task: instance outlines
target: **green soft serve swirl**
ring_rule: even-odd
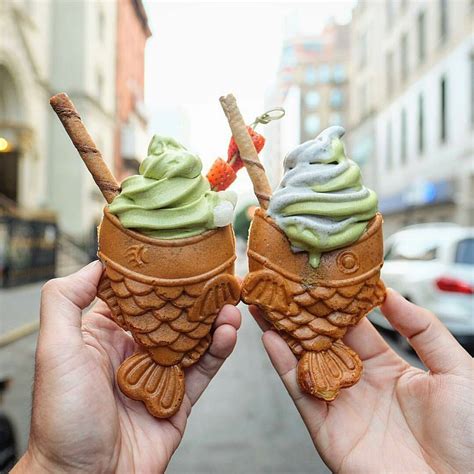
[[[231,223],[236,202],[235,192],[215,192],[210,190],[209,182],[201,175],[202,165],[200,158],[189,151],[172,138],[156,135],[152,139],[148,149],[148,155],[139,168],[139,175],[128,177],[123,181],[121,192],[109,206],[110,212],[118,217],[123,226],[152,237],[162,239],[177,239],[198,235],[208,230],[225,226]]]
[[[360,170],[356,163],[346,157],[341,139],[345,131],[342,127],[333,126],[323,131],[316,139],[305,142],[289,153],[285,159],[284,167],[285,174],[279,187],[271,198],[268,213],[285,233],[290,241],[294,252],[308,251],[310,265],[315,268],[319,266],[321,253],[344,247],[358,240],[377,211],[378,202],[375,193],[362,185]]]

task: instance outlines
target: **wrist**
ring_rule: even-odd
[[[28,447],[27,451],[23,455],[19,460],[12,470],[10,474],[28,474],[33,472],[37,474],[55,473],[64,472],[64,469],[60,466],[51,462],[43,456],[32,447]]]

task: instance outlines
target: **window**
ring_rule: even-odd
[[[390,97],[393,92],[394,85],[393,80],[393,52],[388,52],[386,58],[386,83],[387,97]]]
[[[320,102],[320,94],[316,91],[309,91],[305,96],[305,104],[307,108],[311,109],[315,109],[319,106]]]
[[[330,97],[330,105],[334,108],[341,108],[343,104],[344,100],[344,98],[343,93],[341,89],[336,88],[331,90]]]
[[[442,76],[440,83],[440,141],[444,144],[447,140],[447,136],[448,132],[447,127],[447,84],[446,77]]]
[[[331,71],[329,65],[326,64],[322,64],[318,69],[318,80],[322,83],[327,83],[330,81],[331,77]]]
[[[293,68],[297,66],[298,62],[295,51],[294,47],[292,45],[288,45],[283,48],[282,59],[282,64],[283,68]]]
[[[400,59],[400,63],[401,71],[400,69],[401,79],[401,83],[405,82],[408,76],[408,37],[406,33],[402,35],[401,40],[400,52],[401,56]]]
[[[471,103],[470,104],[470,114],[471,126],[474,126],[474,50],[470,55],[470,99]]]
[[[474,265],[474,238],[469,238],[459,241],[458,243],[456,251],[455,263]]]
[[[367,32],[361,33],[360,40],[359,61],[359,65],[360,69],[364,68],[367,62]]]
[[[439,22],[440,36],[442,40],[445,40],[448,34],[448,1],[446,0],[439,0]]]
[[[321,52],[323,48],[323,44],[318,40],[312,40],[307,42],[303,43],[303,50],[307,53],[317,53]]]
[[[333,76],[334,82],[339,84],[340,83],[344,82],[346,79],[346,73],[344,65],[340,64],[336,64],[333,69]]]
[[[418,60],[419,64],[423,63],[425,59],[426,51],[426,45],[425,41],[426,31],[426,20],[425,11],[419,13],[417,20],[417,26],[418,48]]]
[[[386,167],[388,170],[392,168],[393,163],[392,144],[392,129],[390,121],[387,123],[386,140],[386,144],[387,148],[386,153]]]
[[[309,114],[305,119],[304,124],[305,132],[309,135],[315,135],[319,132],[320,128],[320,119],[318,115],[316,114]]]
[[[423,155],[424,151],[424,144],[425,140],[424,135],[424,101],[423,94],[420,94],[418,98],[418,152]]]
[[[407,117],[406,110],[402,108],[401,115],[401,135],[400,154],[401,164],[405,164],[407,160]]]
[[[305,83],[309,85],[313,85],[315,84],[317,80],[316,71],[314,66],[308,66],[305,70]]]

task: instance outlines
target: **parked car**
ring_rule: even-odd
[[[454,224],[440,223],[431,223],[410,226],[402,229],[388,238],[385,244],[385,263],[381,274],[386,285],[395,289],[412,302],[434,312],[462,344],[472,345],[474,341],[474,228],[462,227]],[[394,330],[379,311],[374,311],[368,317],[373,323],[386,329]]]

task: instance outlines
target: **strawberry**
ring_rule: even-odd
[[[214,162],[212,166],[207,175],[207,178],[211,186],[214,191],[221,191],[227,189],[232,183],[236,178],[236,171],[227,163],[221,158],[217,158]]]
[[[227,161],[234,170],[236,172],[241,169],[244,165],[241,159],[239,151],[237,146],[233,137],[231,138],[228,149],[228,159]],[[265,143],[265,138],[254,130],[252,127],[248,126],[247,129],[251,137],[258,154],[261,151]]]

